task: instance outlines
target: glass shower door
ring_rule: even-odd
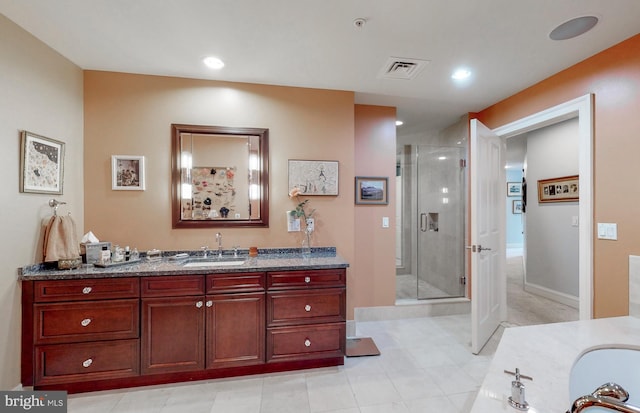
[[[424,299],[458,297],[464,296],[465,291],[464,278],[465,270],[464,266],[465,190],[465,169],[462,165],[463,148],[421,145],[417,149],[417,197],[418,201],[417,258],[417,299]]]

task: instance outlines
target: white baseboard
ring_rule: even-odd
[[[378,321],[428,317],[452,315],[467,314],[470,312],[470,300],[466,298],[454,298],[450,299],[424,300],[408,300],[402,303],[398,303],[394,306],[360,307],[354,309],[354,317],[356,322],[367,321]]]
[[[25,389],[22,385],[21,383],[19,384],[12,389],[10,390],[15,391],[24,391]]]
[[[560,303],[571,307],[579,310],[579,297],[574,296],[564,293],[553,290],[537,285],[525,282],[524,286],[524,290],[530,293],[535,294]]]

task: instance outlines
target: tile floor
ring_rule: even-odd
[[[353,413],[468,412],[482,381],[496,347],[490,345],[477,357],[468,351],[468,334],[470,319],[468,315],[367,322],[357,324],[358,335],[372,337],[381,352],[381,356],[346,358],[344,366],[239,378],[211,380],[194,383],[69,395],[69,412],[112,413],[201,413],[301,413],[310,412]]]
[[[464,413],[469,411],[485,375],[504,329],[516,325],[529,325],[577,318],[577,311],[544,298],[532,297],[522,290],[519,270],[518,256],[510,258],[508,309],[509,319],[499,328],[479,355],[475,356],[470,353],[470,314],[384,321],[358,322],[356,335],[364,337],[372,337],[381,352],[381,356],[346,358],[344,366],[310,370],[190,383],[69,395],[69,413],[288,413],[411,413],[415,412]]]

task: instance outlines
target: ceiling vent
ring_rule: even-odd
[[[386,62],[379,74],[379,78],[410,80],[415,78],[424,68],[429,62],[428,60],[424,60],[408,58],[391,57]]]

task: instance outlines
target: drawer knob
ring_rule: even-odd
[[[208,307],[212,307],[213,305],[213,304],[212,300],[208,300],[206,303],[207,308]]]
[[[92,287],[84,287],[82,291],[83,294],[87,294],[91,293],[92,289]]]
[[[90,367],[93,362],[94,361],[90,358],[82,362],[83,367],[87,368]]]
[[[311,280],[309,276],[305,276],[304,281],[306,283],[310,283]]]
[[[306,339],[305,339],[304,343],[305,347],[309,347],[311,346],[311,342],[308,338]]]
[[[196,303],[196,307],[198,308],[201,308],[203,305],[203,301],[199,301]]]
[[[304,308],[306,312],[310,312],[311,310],[311,306],[307,304]]]
[[[81,320],[81,325],[84,327],[88,326],[91,322],[92,320],[88,318]]]

